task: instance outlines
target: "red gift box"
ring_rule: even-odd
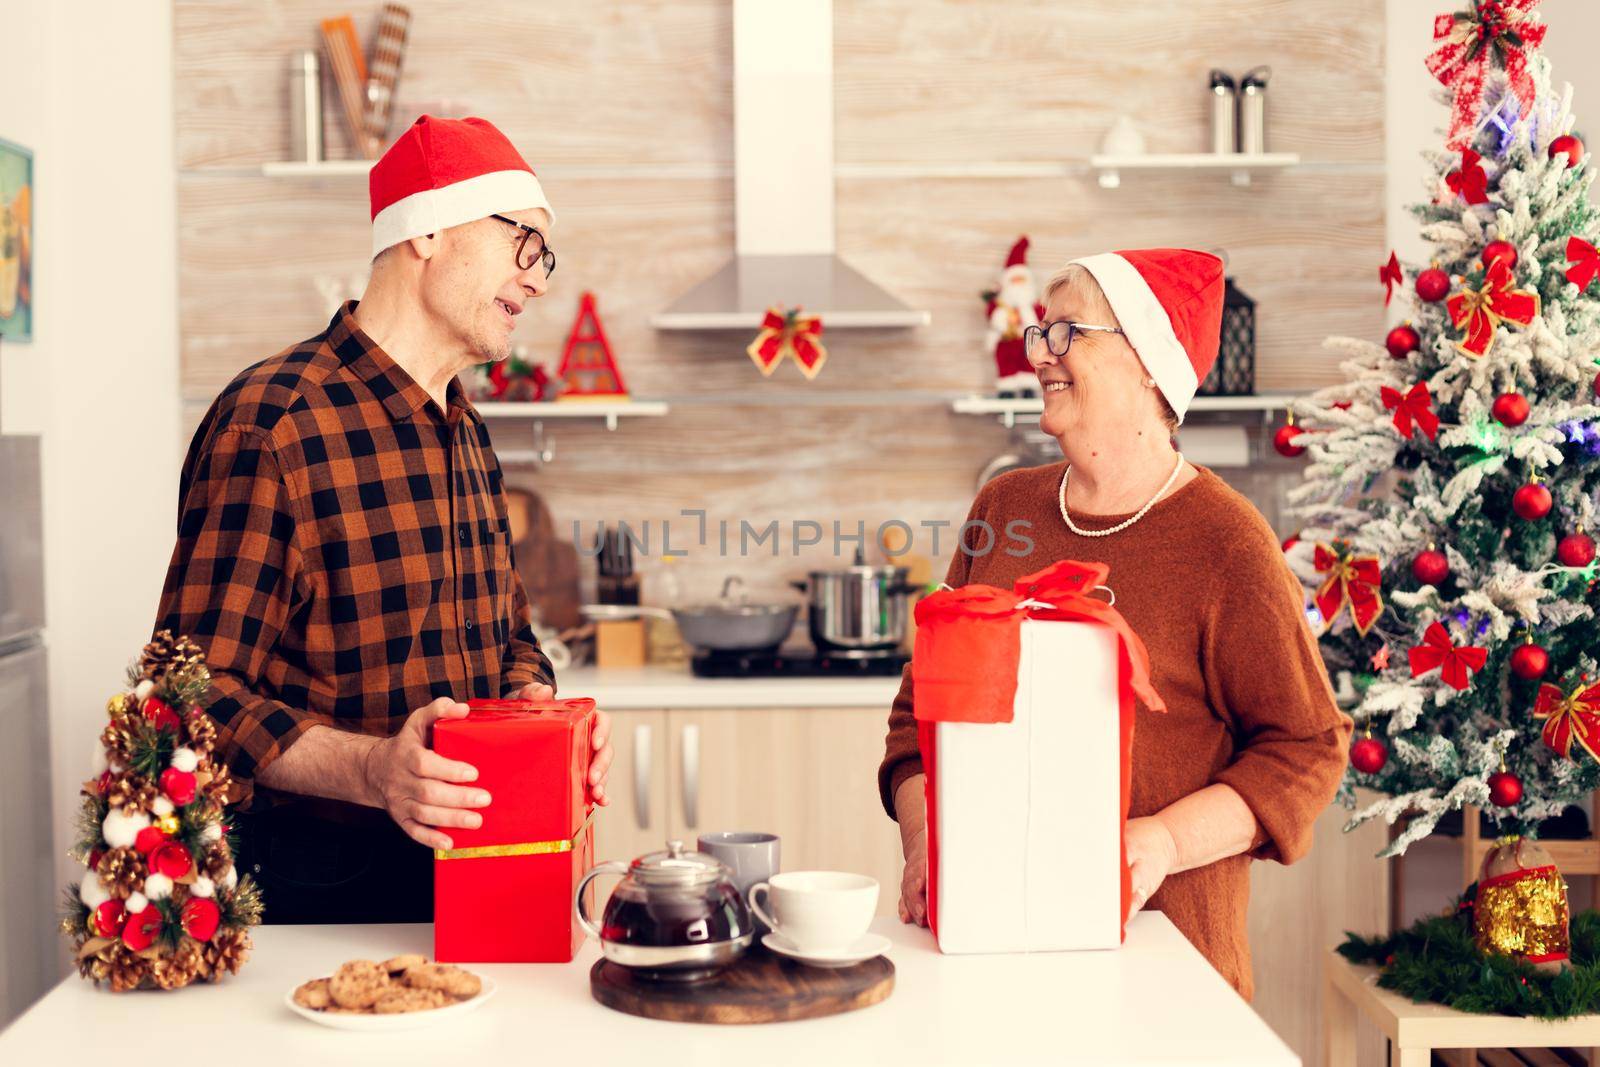
[[[594,807],[587,784],[595,703],[591,698],[553,701],[472,700],[467,718],[438,721],[433,728],[433,749],[442,756],[472,764],[479,772],[475,783],[490,793],[479,829],[448,829],[454,848],[435,852],[435,958],[448,962],[571,962],[584,937],[574,915],[575,886],[594,861],[592,815]]]

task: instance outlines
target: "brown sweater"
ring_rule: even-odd
[[[956,551],[947,580],[951,586],[980,583],[1009,588],[1015,579],[1063,559],[1108,563],[1116,606],[1149,649],[1153,685],[1168,704],[1166,714],[1139,709],[1134,736],[1130,817],[1147,816],[1212,783],[1224,782],[1240,793],[1261,827],[1252,852],[1170,876],[1146,906],[1164,912],[1221,974],[1248,999],[1253,991],[1246,926],[1250,858],[1294,862],[1309,850],[1315,818],[1330,802],[1345,765],[1352,721],[1337,709],[1315,639],[1305,621],[1303,588],[1287,567],[1273,531],[1250,503],[1206,468],[1125,531],[1102,538],[1078,537],[1062,521],[1057,498],[1064,462],[1005,474],[983,487],[968,516],[995,530],[994,547],[984,555]],[[893,796],[903,780],[920,772],[909,666],[892,709],[879,783],[885,807],[893,818]],[[1105,528],[1128,516],[1074,515],[1080,528]],[[980,550],[985,539],[980,527],[970,527],[966,543]]]

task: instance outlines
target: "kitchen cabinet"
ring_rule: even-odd
[[[659,710],[624,710],[611,712],[613,760],[605,788],[611,803],[596,816],[595,828],[597,861],[614,860],[629,861],[644,853],[662,849],[671,832],[668,808],[667,712]],[[602,885],[602,900],[610,894],[611,884]]]
[[[780,835],[783,870],[824,869],[845,870],[874,876],[880,883],[879,914],[895,915],[901,868],[898,829],[882,810],[875,781],[887,727],[884,707],[862,708],[790,708],[673,710],[666,713],[671,790],[668,802],[672,835],[691,843],[702,832],[718,830],[768,831]]]

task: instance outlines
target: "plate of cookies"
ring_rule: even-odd
[[[320,1024],[339,1029],[363,1031],[407,1029],[431,1024],[472,1011],[492,996],[496,988],[492,980],[453,965],[432,962],[420,954],[397,956],[384,961],[354,960],[342,964],[331,976],[313,979],[294,988],[286,997],[286,1005],[298,1015]]]

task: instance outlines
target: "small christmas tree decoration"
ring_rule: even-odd
[[[563,388],[557,401],[573,401],[589,399],[612,400],[628,396],[628,391],[599,317],[593,292],[584,292],[580,298],[579,309],[566,341],[557,376]]]
[[[1405,359],[1420,346],[1420,338],[1416,330],[1408,321],[1392,328],[1386,338],[1385,345],[1391,357],[1398,360]]]
[[[1450,289],[1450,276],[1435,265],[1419,273],[1415,282],[1416,293],[1421,299],[1430,303],[1436,303],[1445,299]]]
[[[1510,669],[1521,679],[1531,681],[1541,679],[1549,667],[1549,653],[1542,647],[1533,643],[1531,633],[1526,643],[1516,647],[1510,655]]]
[[[1388,753],[1383,743],[1371,737],[1369,732],[1368,736],[1359,739],[1352,746],[1350,754],[1350,765],[1363,774],[1376,774],[1387,763]]]
[[[1557,557],[1563,566],[1578,568],[1587,567],[1596,557],[1596,548],[1594,540],[1584,533],[1580,527],[1578,531],[1562,538],[1557,544]]]
[[[1514,245],[1504,240],[1496,240],[1486,245],[1480,257],[1482,264],[1486,269],[1499,262],[1503,262],[1509,268],[1514,268],[1517,262],[1518,254]]]
[[[1568,893],[1566,884],[1550,855],[1535,841],[1513,835],[1501,839],[1485,856],[1480,868],[1473,905],[1475,941],[1480,952],[1525,961],[1543,970],[1560,970],[1567,967],[1570,947]]]
[[[1553,502],[1551,494],[1547,487],[1534,480],[1520,487],[1513,495],[1512,506],[1515,513],[1525,521],[1537,521],[1543,519],[1550,512]]]
[[[1567,158],[1566,163],[1568,168],[1575,167],[1585,159],[1585,149],[1583,143],[1576,137],[1570,134],[1564,134],[1553,139],[1550,143],[1548,149],[1548,154],[1551,159],[1555,159],[1557,155],[1565,153]]]
[[[1295,425],[1293,415],[1291,412],[1287,417],[1286,423],[1275,431],[1273,441],[1274,448],[1281,455],[1288,458],[1294,458],[1303,454],[1306,450],[1305,446],[1295,444],[1293,440],[1305,431]]]
[[[1502,763],[1501,769],[1487,778],[1490,802],[1499,807],[1513,807],[1521,801],[1523,794],[1523,787],[1519,778],[1505,769]]]
[[[1496,420],[1506,427],[1516,427],[1522,425],[1528,417],[1530,410],[1528,399],[1519,393],[1510,392],[1499,395],[1491,407],[1491,413]]]
[[[1430,543],[1429,548],[1420,553],[1414,558],[1412,566],[1413,575],[1422,584],[1435,586],[1440,585],[1450,574],[1448,557],[1439,551]]]
[[[213,761],[214,728],[198,702],[211,684],[201,651],[191,642],[162,631],[146,647],[129,677],[130,690],[107,703],[111,720],[99,740],[107,769],[84,784],[79,843],[73,852],[86,866],[80,882],[68,891],[61,929],[71,938],[80,974],[119,992],[139,988],[174,989],[198,980],[214,981],[241,966],[249,950],[248,928],[260,921],[261,902],[253,881],[236,873],[222,829],[231,786],[225,768]]]

